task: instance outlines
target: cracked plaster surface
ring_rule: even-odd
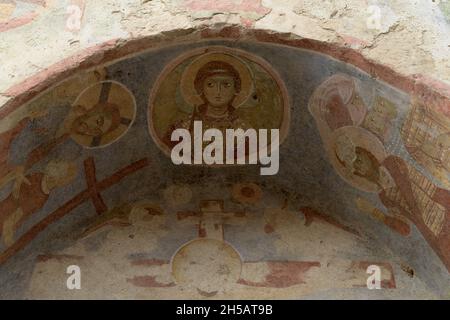
[[[369,59],[392,68],[405,76],[419,74],[450,84],[450,29],[448,4],[424,0],[419,1],[399,0],[332,0],[290,0],[281,2],[272,0],[105,0],[98,1],[85,0],[79,30],[68,30],[67,23],[69,16],[67,9],[75,0],[51,1],[35,20],[23,26],[0,32],[0,93],[5,93],[7,89],[62,60],[95,45],[114,39],[126,40],[161,34],[175,29],[180,33],[191,31],[205,26],[220,27],[227,25],[237,25],[249,29],[261,29],[279,33],[287,33],[289,38],[306,38],[348,46],[360,52]],[[379,12],[379,19],[375,29],[371,19],[376,18]],[[7,99],[1,97],[0,104]]]

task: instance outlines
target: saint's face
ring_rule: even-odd
[[[342,135],[337,138],[336,143],[336,154],[340,161],[342,161],[347,169],[352,167],[353,166],[353,162],[355,159],[355,152],[354,147],[351,141],[348,137]]]
[[[224,75],[213,75],[205,79],[203,86],[203,92],[206,99],[210,107],[212,107],[216,111],[220,111],[225,112],[230,104],[234,98],[236,94],[235,82],[232,76]]]
[[[97,112],[83,118],[78,124],[77,128],[77,132],[84,135],[93,136],[100,136],[107,132],[110,127],[112,123],[111,116],[107,113],[101,112]]]
[[[356,150],[356,158],[353,163],[354,173],[363,176],[369,176],[371,172],[373,172],[375,169],[371,160],[367,152],[359,151],[361,150]]]

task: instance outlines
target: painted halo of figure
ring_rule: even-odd
[[[169,157],[176,142],[171,141],[172,132],[177,129],[186,129],[195,137],[193,130],[193,121],[201,121],[203,132],[211,128],[218,129],[225,138],[225,129],[280,129],[279,140],[281,144],[287,136],[290,118],[289,97],[285,86],[280,76],[269,63],[260,57],[243,50],[221,46],[207,46],[188,51],[180,55],[168,63],[161,72],[150,90],[148,110],[148,123],[150,135],[160,149]]]
[[[333,134],[331,142],[332,146],[330,154],[330,159],[333,165],[342,178],[353,186],[359,189],[370,192],[375,192],[379,190],[378,179],[378,171],[373,169],[372,163],[381,163],[386,157],[386,153],[384,147],[377,137],[363,128],[351,126],[347,126],[336,130]],[[369,149],[371,152],[364,152]]]
[[[191,63],[185,70],[182,76],[180,87],[183,97],[187,103],[193,106],[193,112],[188,118],[175,124],[168,129],[164,140],[166,145],[172,146],[176,143],[171,141],[171,133],[177,128],[181,128],[188,129],[192,133],[194,121],[202,121],[204,130],[211,128],[220,129],[224,134],[226,129],[239,128],[246,129],[251,127],[236,114],[236,110],[241,104],[245,102],[253,91],[253,82],[251,73],[247,66],[239,58],[223,53],[214,52],[202,55]]]
[[[119,83],[114,81],[103,81],[94,84],[82,91],[75,101],[71,110],[65,121],[65,125],[66,131],[70,133],[70,137],[76,142],[86,148],[94,148],[107,146],[122,137],[128,130],[131,126],[134,120],[136,112],[136,103],[133,94],[126,87]]]
[[[446,250],[450,239],[448,231],[450,227],[450,192],[437,186],[413,166],[398,156],[390,155],[384,155],[384,150],[379,140],[375,137],[370,138],[371,133],[360,134],[365,130],[358,127],[345,127],[336,131],[335,140],[335,164],[339,174],[349,183],[362,190],[377,193],[380,200],[393,216],[401,216],[414,222],[445,262],[450,262],[450,251]]]
[[[349,76],[341,74],[336,74],[324,81],[314,92],[308,107],[310,112],[315,119],[321,134],[322,138],[326,138],[330,136],[332,132],[342,127],[349,126],[357,126],[362,123],[367,113],[367,109],[358,92],[354,79]]]

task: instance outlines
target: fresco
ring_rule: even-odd
[[[88,287],[73,293],[69,297],[86,296],[93,298],[102,296],[100,287],[108,286],[114,298],[169,298],[174,296],[188,298],[235,298],[247,295],[260,298],[271,296],[297,298],[322,290],[365,287],[365,270],[373,261],[362,261],[342,258],[352,251],[363,249],[357,244],[359,235],[344,225],[337,224],[332,218],[305,207],[301,214],[280,208],[268,209],[262,217],[252,217],[244,212],[225,212],[223,200],[205,200],[199,204],[200,210],[196,212],[177,212],[178,223],[190,225],[198,230],[198,237],[186,242],[173,252],[170,260],[142,257],[141,252],[147,252],[177,227],[168,225],[167,214],[158,205],[144,201],[119,209],[123,214],[110,215],[109,223],[94,223],[74,245],[61,252],[39,256],[37,264],[32,276],[27,295],[51,298],[59,295],[66,291],[63,277],[54,282],[53,276],[60,273],[68,263],[80,265],[86,272]],[[316,260],[289,260],[245,261],[238,249],[225,240],[225,225],[243,225],[255,219],[259,228],[252,231],[264,235],[267,231],[267,221],[271,226],[271,233],[280,238],[277,253],[290,252],[291,257],[301,252],[315,256]],[[396,289],[396,283],[393,268],[389,262],[377,261],[382,267],[383,273],[382,286],[386,289]],[[332,256],[332,241],[339,239],[340,256]],[[326,242],[326,253],[317,249],[318,239]],[[94,250],[88,248],[90,243],[106,236],[105,240],[100,241]],[[334,234],[333,238],[323,236],[327,233]],[[43,287],[44,282],[52,285]],[[115,261],[113,265],[109,264],[111,259]],[[326,281],[333,282],[331,286]]]
[[[267,62],[253,55],[235,49],[231,50],[224,47],[211,47],[207,49],[196,50],[186,53],[169,64],[161,74],[152,90],[149,112],[151,135],[162,150],[169,154],[174,144],[171,140],[172,131],[178,128],[189,129],[193,135],[193,121],[202,121],[204,131],[211,128],[219,129],[225,137],[225,129],[280,129],[280,142],[286,137],[289,124],[289,114],[290,110],[285,87],[274,70]]]
[[[128,129],[131,126],[135,116],[136,109],[134,97],[124,86],[119,83],[109,81],[105,81],[93,85],[82,92],[77,98],[74,103],[71,111],[65,121],[66,125],[66,131],[70,133],[71,138],[82,146],[94,148],[104,146],[109,144],[120,138]]]
[[[45,0],[2,0],[0,3],[0,32],[17,27],[24,25],[34,20],[43,11],[48,7],[51,1]]]
[[[424,233],[446,263],[450,262],[450,191],[448,187],[448,169],[443,165],[449,149],[449,127],[445,118],[434,116],[430,109],[416,104],[410,110],[401,130],[402,137],[405,142],[405,147],[417,162],[437,177],[443,186],[439,187],[418,170],[412,163],[387,152],[384,144],[389,138],[389,134],[393,128],[391,121],[396,118],[396,108],[393,103],[381,97],[377,97],[370,109],[359,99],[354,79],[344,75],[335,75],[326,80],[315,92],[308,108],[317,122],[330,162],[341,177],[354,187],[365,191],[377,193],[379,198],[391,215],[382,217],[382,221],[400,233],[407,234],[407,223],[404,218],[414,222]],[[356,199],[357,205],[366,212],[370,211],[378,217],[381,213],[362,199]]]
[[[359,297],[362,290],[372,297],[442,298],[448,296],[449,241],[448,120],[436,115],[434,107],[372,78],[355,68],[315,52],[274,45],[213,40],[206,42],[180,44],[148,51],[77,73],[9,113],[3,112],[0,121],[0,272],[1,298],[180,298],[296,298]],[[248,165],[216,166],[173,165],[169,156],[171,148],[170,133],[177,128],[189,129],[195,119],[203,120],[205,128],[280,128],[280,170],[276,176],[260,176],[258,169]],[[367,291],[367,268],[375,264],[382,269],[382,290]],[[69,265],[78,265],[82,271],[82,290],[68,290],[66,284]]]
[[[64,8],[65,19],[53,23],[59,24],[59,27],[64,28],[72,32],[79,32],[85,8],[85,0],[66,0],[62,1],[50,0],[0,0],[0,32],[3,32],[28,25],[34,23],[39,23],[47,19],[51,19],[55,9]]]
[[[450,122],[447,118],[440,116],[428,106],[420,103],[420,101],[416,101],[413,105],[411,110],[401,130],[403,140],[407,149],[414,159],[421,165],[427,169],[431,174],[442,182],[446,189],[450,189]]]

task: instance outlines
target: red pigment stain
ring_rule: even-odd
[[[201,238],[205,238],[207,235],[206,229],[201,226],[199,226],[198,232],[198,236]]]
[[[249,187],[243,187],[241,190],[241,194],[246,197],[250,198],[254,196],[255,196],[255,190]]]
[[[394,217],[386,216],[384,219],[384,224],[393,230],[397,232],[403,236],[408,236],[410,233],[410,225],[400,219]]]
[[[257,287],[285,288],[291,286],[305,283],[304,276],[312,267],[320,267],[320,262],[308,262],[286,261],[282,262],[274,261],[268,261],[267,264],[269,268],[269,274],[265,276],[265,281],[261,282],[255,282],[246,280],[242,278],[238,280],[238,283],[245,285]]]
[[[174,287],[176,283],[170,282],[172,283],[162,283],[157,281],[155,276],[136,276],[131,279],[127,279],[127,281],[135,286],[140,287],[158,287],[162,288],[169,287]]]
[[[344,225],[335,219],[325,214],[319,212],[309,207],[304,207],[299,210],[305,215],[305,225],[308,226],[315,220],[323,221],[343,230],[350,233],[360,236],[359,232],[356,230],[345,225]]]
[[[273,226],[269,224],[266,224],[264,227],[264,229],[265,233],[269,234],[274,232],[275,230]]]
[[[8,30],[14,28],[24,25],[32,21],[36,18],[38,14],[36,13],[31,13],[27,15],[19,18],[15,18],[10,20],[6,22],[0,23],[0,32],[3,32]]]
[[[72,255],[68,255],[62,254],[63,255],[53,254],[45,254],[41,255],[37,255],[36,260],[39,262],[46,262],[49,260],[54,259],[58,261],[60,261],[64,259],[73,259],[80,260],[84,258],[83,256]]]
[[[178,220],[182,220],[187,218],[194,217],[200,218],[202,217],[202,213],[198,212],[180,212],[178,213],[177,214],[177,218]]]

